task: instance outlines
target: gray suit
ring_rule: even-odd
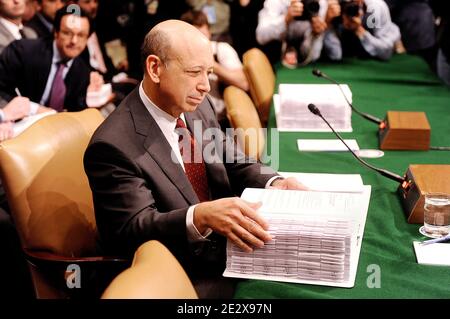
[[[15,40],[16,40],[9,30],[0,22],[0,54],[4,49],[5,47]],[[32,29],[24,26],[23,28],[23,32],[25,36],[26,39],[35,39],[38,37],[37,36],[36,32]]]
[[[188,271],[193,270],[201,271],[214,269],[222,271],[225,260],[225,238],[217,234],[211,234],[211,242],[193,247],[188,244],[186,229],[186,214],[189,207],[199,202],[193,189],[180,164],[171,161],[171,148],[159,127],[142,102],[137,87],[104,122],[94,134],[85,154],[84,160],[85,170],[88,176],[93,195],[97,224],[103,246],[110,253],[131,255],[138,246],[147,240],[156,239],[164,243],[179,260]],[[236,163],[206,163],[206,167],[210,192],[210,200],[233,196],[239,196],[245,187],[263,188],[270,178],[276,175],[275,171],[264,175],[260,174],[261,163]],[[207,97],[194,113],[185,113],[187,125],[192,130],[194,120],[202,121],[203,131],[207,128],[219,128],[210,100]],[[219,136],[219,143],[223,143],[223,136]],[[203,147],[207,141],[203,140]]]

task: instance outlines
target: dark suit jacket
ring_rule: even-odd
[[[85,154],[84,161],[85,168],[93,194],[97,225],[103,246],[110,253],[132,255],[139,245],[150,239],[157,239],[164,243],[180,261],[188,271],[197,265],[206,265],[205,260],[217,263],[217,267],[224,267],[224,237],[214,234],[210,243],[193,247],[188,245],[186,230],[186,214],[189,207],[199,202],[193,189],[180,164],[171,161],[171,148],[159,127],[142,102],[137,87],[102,124],[94,134]],[[275,173],[260,175],[261,163],[246,163],[242,164],[234,163],[205,163],[206,167],[211,199],[240,195],[245,187],[263,188],[267,182]],[[204,131],[207,128],[219,128],[210,100],[206,99],[195,112],[185,114],[187,126],[192,127],[194,120],[201,120]],[[223,135],[216,141],[220,144],[224,142]],[[203,140],[204,148],[208,141]]]
[[[53,35],[52,31],[47,28],[47,27],[42,21],[40,17],[38,17],[38,13],[34,15],[32,19],[26,22],[25,23],[26,26],[34,30],[37,34],[39,38],[51,38],[54,36]]]
[[[39,103],[43,95],[51,67],[53,52],[52,40],[37,39],[35,40],[23,40],[15,41],[6,48],[0,56],[0,107],[4,106],[6,103],[16,96],[15,88],[19,89],[21,95],[27,97],[34,102]],[[64,80],[66,85],[67,90],[65,100],[65,108],[69,111],[78,111],[86,108],[86,95],[90,77],[89,75],[90,69],[80,57],[74,59],[73,63]]]

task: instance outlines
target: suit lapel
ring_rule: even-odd
[[[167,140],[154,119],[147,110],[139,96],[138,89],[137,87],[133,93],[131,102],[129,105],[130,110],[137,134],[145,136],[144,143],[144,147],[150,155],[155,161],[170,180],[177,188],[188,202],[192,205],[199,202],[198,198],[189,181],[182,167],[178,162],[174,163],[171,159],[172,150]]]

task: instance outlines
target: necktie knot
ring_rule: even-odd
[[[177,118],[176,128],[187,128],[184,121],[180,118]]]

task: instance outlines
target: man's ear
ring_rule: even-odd
[[[154,55],[149,55],[146,60],[146,70],[150,78],[154,83],[158,83],[160,82],[161,68],[163,62],[161,60],[158,56]]]

